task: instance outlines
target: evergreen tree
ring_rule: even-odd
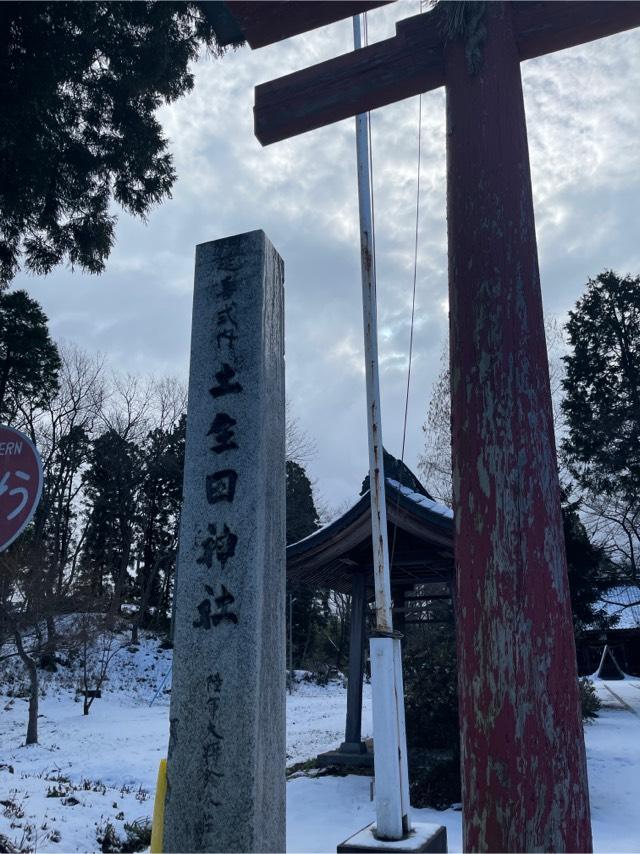
[[[14,277],[24,256],[26,269],[36,273],[47,273],[64,259],[94,274],[102,270],[114,240],[113,199],[128,212],[144,218],[152,206],[168,196],[176,176],[167,143],[155,114],[160,105],[174,101],[194,86],[189,66],[203,44],[216,51],[214,32],[197,2],[93,2],[0,2],[0,182],[0,288]]]
[[[40,406],[55,393],[60,365],[58,350],[49,335],[47,318],[39,304],[22,289],[9,293],[0,292],[0,421],[5,423],[13,421],[21,405],[26,403],[32,408]]]
[[[143,624],[147,606],[155,606],[164,612],[165,616],[169,606],[170,586],[175,565],[183,481],[186,420],[184,414],[177,424],[169,429],[157,428],[149,434],[142,450],[141,473],[141,483],[138,501],[138,516],[139,536],[138,551],[139,567],[137,579],[138,591],[142,601],[141,620]]]
[[[311,483],[302,465],[291,460],[287,460],[286,465],[286,535],[287,545],[296,542],[312,533],[317,529],[319,521],[314,501]]]
[[[587,531],[579,516],[579,502],[568,502],[563,502],[562,511],[569,584],[575,633],[577,637],[584,629],[597,627],[605,630],[612,622],[605,609],[597,606],[604,593],[611,585],[611,565],[603,549],[590,541]]]
[[[587,291],[570,313],[566,328],[573,351],[565,359],[567,370],[564,382],[565,398],[562,406],[567,420],[568,436],[563,444],[572,472],[582,487],[592,492],[608,495],[622,494],[637,502],[640,482],[640,277],[620,277],[612,271],[606,271],[588,281]]]
[[[431,499],[432,497],[409,468],[404,462],[394,457],[385,449],[383,449],[383,459],[385,479],[391,479],[395,481],[411,491]],[[368,473],[363,480],[360,493],[361,497],[370,489],[370,477]]]
[[[307,586],[287,582],[287,593],[291,607],[287,609],[287,622],[291,618],[291,631],[294,665],[303,666],[307,663],[319,634],[328,619],[326,596]],[[312,485],[303,466],[291,460],[286,461],[286,536],[287,544],[296,542],[317,530],[319,520],[313,497]],[[287,638],[289,638],[289,626],[287,626]]]
[[[577,303],[566,326],[572,350],[566,357],[565,399],[563,404],[568,430],[562,449],[570,471],[581,491],[582,506],[593,521],[600,539],[618,559],[618,572],[626,582],[637,583],[640,576],[640,277],[621,277],[611,271],[606,271],[588,281],[586,293]]]
[[[111,590],[113,594],[113,601],[118,608],[126,589],[134,541],[138,491],[141,477],[140,451],[133,442],[125,439],[113,430],[109,430],[94,441],[89,454],[89,464],[84,476],[85,492],[87,507],[87,528],[82,561],[82,575],[88,592],[93,597],[103,597]]]

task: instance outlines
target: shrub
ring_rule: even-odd
[[[129,823],[125,823],[124,828],[127,838],[121,850],[126,853],[143,851],[149,848],[151,843],[152,823],[147,819],[140,819]]]
[[[150,820],[146,818],[123,824],[126,836],[124,840],[119,836],[112,822],[107,822],[104,827],[98,827],[97,840],[101,847],[102,854],[130,854],[134,852],[143,851],[149,848],[151,840],[151,832],[152,828]]]
[[[443,809],[460,800],[459,729],[457,695],[457,674],[455,645],[451,629],[441,628],[424,633],[419,646],[406,648],[404,659],[405,681],[405,702],[411,800],[415,807],[429,806]]]
[[[597,695],[594,684],[589,678],[583,676],[579,681],[581,708],[583,722],[589,723],[596,719],[602,706],[601,702]]]

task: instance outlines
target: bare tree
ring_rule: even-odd
[[[427,413],[427,418],[422,427],[425,439],[425,449],[419,460],[418,466],[424,478],[426,488],[436,499],[450,506],[452,502],[451,448],[451,414],[448,351],[448,339],[442,349],[440,360],[440,370],[432,388],[432,394]]]
[[[615,494],[608,496],[587,492],[580,495],[580,505],[585,524],[592,539],[605,549],[613,564],[614,573],[611,579],[612,583],[640,586],[640,509],[638,502]]]
[[[433,386],[425,423],[422,428],[425,438],[425,449],[419,460],[419,468],[424,478],[426,488],[438,499],[451,507],[452,501],[451,456],[451,417],[449,361],[449,343],[447,338],[442,349],[440,359],[440,369]],[[564,422],[561,409],[562,383],[565,368],[562,358],[566,351],[566,341],[561,324],[556,318],[550,317],[545,320],[545,328],[553,408],[554,428],[558,439],[564,429]],[[565,468],[561,459],[561,474],[564,475]]]
[[[285,406],[285,429],[286,459],[303,466],[314,458],[317,453],[317,446],[315,442],[309,435],[300,425],[299,419],[293,413],[293,408],[290,400],[287,399]]]
[[[39,564],[40,583],[31,600],[31,610],[46,621],[48,639],[41,657],[41,665],[55,668],[56,636],[55,616],[72,586],[72,577],[67,574],[68,565],[74,566],[83,537],[78,527],[83,467],[85,463],[87,445],[102,411],[105,395],[103,360],[100,356],[90,356],[72,344],[62,343],[59,347],[61,362],[56,393],[45,404],[23,401],[20,412],[20,425],[30,436],[38,448],[43,462],[44,485],[30,540],[30,559]]]
[[[106,618],[96,615],[84,613],[80,619],[79,632],[82,672],[81,688],[83,696],[83,714],[88,715],[94,700],[101,697],[102,688],[108,675],[109,668],[113,660],[122,649],[126,648],[128,644],[120,639]]]
[[[0,625],[2,629],[1,642],[8,636],[12,637],[18,655],[25,667],[29,681],[29,700],[26,745],[38,743],[39,680],[37,664],[38,657],[42,650],[43,641],[37,617],[32,609],[33,597],[29,597],[29,587],[38,584],[39,576],[35,578],[28,571],[25,565],[25,550],[28,555],[29,548],[25,549],[23,543],[19,543],[10,550],[0,554],[0,571],[5,581],[3,601],[0,602]],[[24,639],[29,633],[29,643]]]
[[[116,372],[112,372],[110,380],[107,400],[101,416],[103,431],[112,431],[124,440],[136,442],[142,440],[149,430],[151,421],[151,412],[154,400],[154,381],[150,379],[142,379],[132,374],[122,375]]]
[[[168,376],[160,379],[151,381],[150,408],[151,429],[168,430],[175,426],[186,412],[188,394],[186,384],[181,380],[175,377]]]

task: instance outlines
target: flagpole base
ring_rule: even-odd
[[[355,854],[355,852],[389,852],[395,854],[417,854],[417,852],[433,852],[433,854],[447,854],[447,836],[446,827],[430,823],[413,823],[411,832],[404,838],[397,840],[381,840],[375,836],[376,822],[372,823],[359,831],[337,846],[337,854]]]

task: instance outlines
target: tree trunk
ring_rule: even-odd
[[[47,637],[43,652],[40,657],[40,667],[53,672],[57,671],[56,657],[57,649],[57,635],[54,615],[48,614],[46,618]]]
[[[105,622],[108,629],[113,630],[116,618],[120,613],[127,576],[131,547],[132,535],[129,531],[128,538],[124,544],[123,553],[114,583],[114,592],[113,597],[106,615]]]
[[[459,683],[463,786],[463,847],[465,851],[591,851],[590,812],[556,458],[519,57],[511,25],[511,4],[495,2],[485,5],[487,35],[480,72],[471,77],[465,52],[475,34],[467,35],[467,44],[448,42],[446,49],[448,209],[453,471],[457,583]]]
[[[142,594],[141,601],[138,613],[132,624],[132,629],[131,644],[137,644],[139,637],[139,628],[143,625],[144,621],[156,578],[161,564],[166,557],[162,555],[155,560],[146,580],[145,587]]]
[[[22,641],[22,637],[18,629],[14,627],[14,638],[19,655],[25,666],[29,675],[30,685],[28,721],[26,740],[26,745],[34,744],[38,743],[38,708],[39,704],[38,689],[38,673],[35,661],[26,653]]]

